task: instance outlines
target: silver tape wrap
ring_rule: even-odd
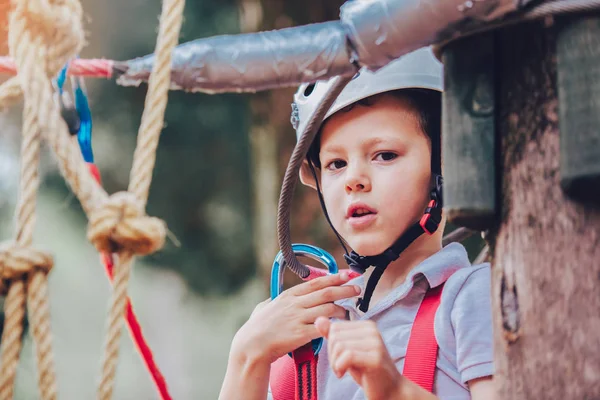
[[[173,54],[172,89],[208,93],[241,92],[253,92],[282,87],[298,86],[302,83],[354,74],[357,64],[375,70],[385,65],[394,59],[421,47],[448,40],[474,27],[497,20],[534,2],[534,0],[350,0],[341,7],[341,20],[264,32],[217,36],[195,40],[178,46]],[[118,84],[125,86],[136,86],[148,80],[154,59],[153,54],[143,57],[115,64],[114,69]]]
[[[304,82],[311,82],[332,76],[355,74],[356,68],[351,64],[347,37],[339,21],[328,22],[278,30],[246,34],[216,36],[192,41],[178,46],[173,52],[172,89],[194,92],[216,93],[229,92],[253,92],[288,86],[296,86]],[[114,66],[117,73],[121,73],[117,80],[118,84],[125,86],[137,86],[141,83],[148,80],[154,59],[153,54]]]
[[[518,9],[531,0],[350,0],[341,7],[341,21],[350,34],[350,40],[357,53],[360,65],[376,70],[404,54],[449,38],[473,25],[492,21]]]

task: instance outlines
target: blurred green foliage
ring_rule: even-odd
[[[217,95],[195,94],[171,91],[165,117],[165,127],[161,135],[147,212],[166,221],[170,230],[180,243],[180,248],[169,241],[163,250],[147,258],[151,264],[173,269],[181,274],[195,291],[207,294],[223,294],[238,288],[255,273],[251,235],[251,179],[249,170],[248,127],[249,112],[247,96],[233,94]],[[109,193],[126,189],[134,146],[147,88],[145,84],[137,88],[121,87],[113,83],[101,85],[91,94],[93,100],[92,109],[95,126],[110,127],[94,133],[94,142],[98,135],[114,135],[109,154],[103,154],[96,148],[96,161],[103,176],[104,185]],[[180,42],[218,34],[239,32],[237,2],[232,0],[187,2]],[[145,40],[130,40],[126,37],[114,38],[123,44],[111,48],[111,57],[122,60],[153,53],[156,38],[157,16],[160,11],[158,2],[147,8],[140,8],[141,13],[135,16],[135,26],[145,35]],[[60,176],[54,175],[48,183],[68,191]],[[121,163],[102,163],[109,157],[119,157]]]

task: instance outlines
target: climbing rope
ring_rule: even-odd
[[[138,139],[131,171],[128,192],[113,195],[100,207],[91,213],[88,236],[100,252],[118,252],[118,263],[115,269],[110,311],[108,318],[108,327],[98,395],[99,399],[111,399],[118,357],[119,343],[127,296],[127,288],[134,254],[150,254],[163,246],[166,230],[165,224],[160,219],[142,216],[146,205],[155,161],[155,154],[163,124],[170,82],[172,50],[176,47],[183,17],[184,0],[165,0],[163,4],[155,53],[157,58],[149,82],[144,110],[138,134]]]
[[[30,248],[35,220],[35,200],[39,179],[37,173],[39,158],[40,135],[46,139],[58,160],[60,171],[79,200],[89,219],[88,237],[98,250],[105,253],[117,253],[105,348],[98,397],[102,399],[112,398],[122,322],[126,307],[127,285],[134,256],[152,253],[163,246],[166,228],[160,219],[147,217],[144,211],[148,196],[159,136],[162,129],[171,72],[171,52],[177,44],[184,7],[184,0],[166,0],[163,5],[156,48],[157,60],[152,72],[131,173],[129,191],[115,194],[109,197],[89,172],[61,116],[58,102],[54,101],[51,80],[65,63],[79,52],[83,43],[82,14],[80,3],[76,0],[25,0],[15,5],[10,17],[9,36],[9,49],[19,75],[0,86],[0,98],[2,105],[19,98],[21,92],[24,98],[22,160],[20,199],[17,208],[17,233],[15,243],[5,244],[0,251],[2,282],[8,292],[5,303],[6,321],[2,343],[2,374],[0,378],[0,399],[11,399],[20,351],[26,294],[31,316],[31,320],[37,355],[39,388],[43,399],[56,399],[56,386],[52,360],[47,298],[46,274],[52,265],[51,257]]]
[[[114,61],[106,59],[80,59],[78,58],[70,61],[66,73],[69,76],[93,77],[98,78],[111,78],[113,73],[113,67]],[[13,60],[9,57],[2,56],[4,57],[0,57],[0,73],[4,74],[17,75],[17,67]]]
[[[72,97],[64,89],[64,85],[67,79],[67,71],[72,68],[68,64],[61,71],[56,81],[59,102],[62,114],[69,127],[69,132],[77,137],[82,156],[95,180],[101,185],[101,174],[94,161],[92,141],[92,117],[84,81],[81,76],[76,77],[71,74]],[[127,298],[125,317],[130,334],[137,349],[151,377],[162,400],[171,400],[166,382],[158,366],[155,361],[151,350],[145,338],[129,298]],[[112,253],[103,252],[100,258],[108,278],[111,284],[113,280],[114,258]],[[71,60],[69,64],[77,60]]]
[[[300,168],[305,159],[311,144],[326,113],[334,102],[343,89],[351,80],[352,76],[346,77],[337,77],[321,100],[317,107],[310,117],[293,151],[285,173],[278,206],[277,225],[277,230],[279,245],[287,267],[302,278],[306,278],[310,273],[310,269],[298,260],[293,250],[291,238],[290,223],[293,195],[297,182]]]
[[[42,399],[55,399],[57,394],[56,381],[53,364],[52,347],[48,301],[47,274],[52,266],[52,257],[31,247],[35,222],[35,208],[39,179],[38,172],[41,134],[46,115],[39,108],[40,93],[48,83],[49,75],[57,72],[61,64],[80,47],[83,37],[82,28],[80,23],[82,11],[78,2],[73,0],[60,2],[25,0],[15,4],[9,20],[9,51],[19,69],[19,75],[5,83],[0,89],[1,100],[12,99],[19,88],[24,93],[24,100],[19,198],[16,214],[16,237],[14,242],[5,243],[0,251],[0,262],[3,285],[7,291],[5,303],[6,322],[2,337],[1,350],[0,399],[13,399],[14,385],[21,347],[21,341],[26,304],[29,311],[37,359],[38,385]]]

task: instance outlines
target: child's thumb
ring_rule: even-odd
[[[329,330],[331,325],[331,321],[328,318],[320,316],[315,321],[315,326],[320,335],[326,338],[328,338]]]

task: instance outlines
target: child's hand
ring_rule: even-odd
[[[329,363],[337,377],[341,378],[348,371],[357,384],[361,386],[367,398],[371,400],[401,398],[397,395],[401,393],[403,378],[397,369],[389,354],[375,323],[371,321],[343,321],[332,323],[326,318],[319,318],[315,324],[320,334],[327,338],[327,346]]]
[[[240,354],[245,358],[249,357],[258,362],[270,364],[280,357],[320,336],[314,324],[318,317],[330,318],[334,317],[344,319],[346,310],[332,302],[360,294],[360,288],[356,286],[340,286],[349,280],[348,270],[338,274],[321,277],[301,284],[287,290],[272,301],[268,300],[259,304],[248,320],[235,336],[232,346],[232,353]]]

